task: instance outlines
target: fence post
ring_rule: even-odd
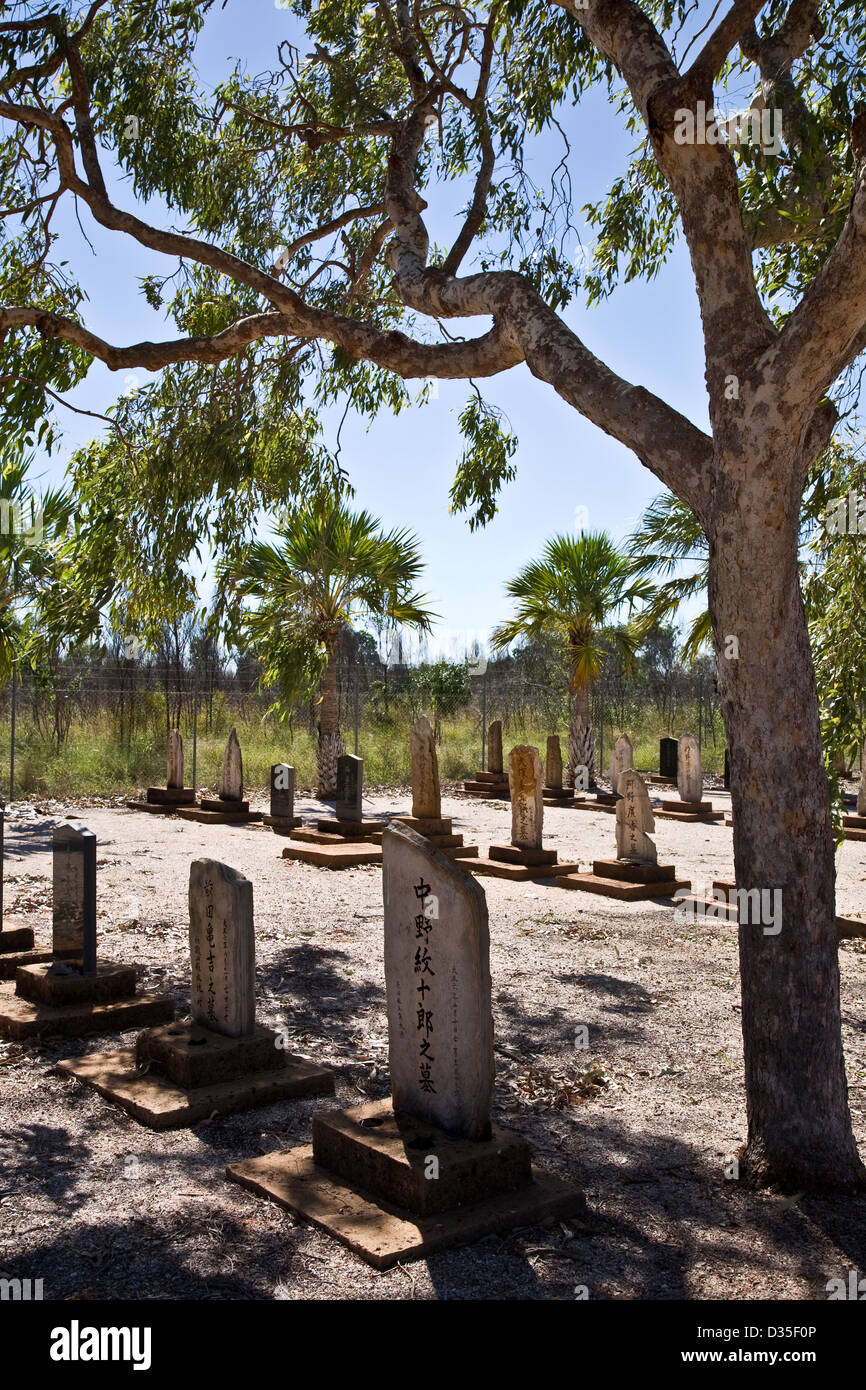
[[[197,734],[199,699],[199,690],[198,681],[196,680],[194,688],[193,734],[193,753],[192,776],[192,785],[194,792],[197,788]]]
[[[15,752],[16,710],[16,694],[17,672],[13,665],[12,679],[11,708],[10,759],[9,803],[14,800],[14,774]]]
[[[356,757],[359,755],[359,665],[356,653],[354,667],[354,753]]]
[[[699,678],[698,701],[698,741],[699,753],[702,748],[702,734],[703,712],[703,672],[701,672]]]

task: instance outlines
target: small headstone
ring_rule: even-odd
[[[660,763],[659,767],[660,775],[664,777],[676,778],[678,769],[678,740],[667,737],[660,740]]]
[[[270,776],[270,816],[275,818],[294,819],[294,795],[295,771],[292,766],[284,764],[271,765]]]
[[[82,824],[70,822],[55,826],[53,833],[53,953],[56,958],[78,966],[88,975],[96,973],[96,836]]]
[[[336,802],[336,816],[338,820],[349,821],[362,821],[363,761],[360,757],[344,754],[337,759]]]
[[[648,792],[642,778],[632,767],[621,774],[619,786],[620,798],[616,807],[616,836],[617,858],[644,864],[656,864],[658,860],[656,845],[645,832],[654,830],[654,818]]]
[[[503,760],[502,727],[501,721],[497,720],[490,723],[488,727],[487,754],[487,770],[492,773],[503,774]]]
[[[178,730],[170,730],[168,738],[167,765],[167,787],[172,788],[184,788],[184,760],[182,736]]]
[[[696,738],[690,734],[685,734],[678,740],[678,764],[677,781],[680,800],[692,803],[701,803],[703,796],[703,781],[699,746]]]
[[[547,737],[545,775],[545,785],[551,789],[560,789],[563,784],[563,764],[559,735],[551,735]]]
[[[421,716],[415,724],[411,733],[410,746],[412,797],[412,816],[421,819],[441,819],[441,796],[434,734],[427,717]]]
[[[241,801],[243,797],[243,771],[241,750],[236,730],[233,726],[224,751],[219,788],[219,796],[221,800],[232,801]]]
[[[526,745],[519,745],[511,750],[509,757],[509,782],[512,816],[511,843],[522,849],[533,850],[542,849],[543,811],[542,774],[541,759],[537,748]]]
[[[494,1070],[488,920],[485,894],[475,880],[409,828],[392,825],[383,834],[384,958],[389,1036],[390,1073],[394,1110],[442,1128],[457,1137],[472,1140],[488,1139]]]
[[[255,1024],[255,954],[252,883],[238,872],[214,860],[200,858],[191,864],[189,886],[189,934],[192,972],[191,1013],[197,1023],[225,1036],[238,1038],[252,1034]]]
[[[633,750],[631,742],[626,735],[621,735],[617,740],[611,755],[610,768],[610,780],[613,793],[617,793],[619,789],[619,780],[624,771],[633,767]]]

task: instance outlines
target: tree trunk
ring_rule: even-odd
[[[591,726],[589,707],[589,691],[584,687],[572,692],[571,699],[571,716],[569,734],[569,755],[566,785],[574,786],[578,771],[582,767],[588,768],[588,784],[594,784],[594,741]]]
[[[752,451],[750,462],[740,461],[735,487],[728,467],[727,509],[710,524],[710,601],[718,658],[720,696],[730,751],[736,881],[739,889],[781,890],[779,918],[748,925],[741,907],[739,937],[748,1140],[741,1162],[741,1177],[752,1185],[792,1191],[851,1188],[866,1182],[851,1130],[841,1037],[839,960],[835,913],[834,844],[821,739],[817,693],[797,570],[799,491],[771,483],[783,475],[763,450]]]
[[[337,759],[344,751],[339,725],[339,713],[336,654],[336,641],[328,646],[328,663],[320,685],[320,708],[317,755],[318,769],[318,796],[323,797],[334,796],[336,789]]]

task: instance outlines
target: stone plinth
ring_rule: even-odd
[[[593,872],[589,874],[577,872],[556,877],[556,885],[561,888],[587,892],[624,901],[636,901],[672,897],[678,890],[690,887],[689,880],[677,880],[675,866],[658,864],[632,863],[621,860],[598,860],[593,862]]]
[[[445,853],[449,858],[460,859],[477,857],[479,852],[478,847],[464,844],[463,834],[454,834],[452,827],[452,819],[440,817],[433,818],[410,816],[400,816],[393,819],[392,824],[403,825],[421,835],[434,847]]]
[[[168,1021],[174,1014],[173,1000],[168,996],[158,996],[141,993],[102,1003],[79,1001],[58,1006],[36,1003],[17,996],[9,983],[0,986],[0,1036],[11,1041],[37,1037],[62,1036],[80,1037],[95,1033],[118,1032]]]
[[[711,800],[701,800],[696,803],[685,802],[680,799],[664,799],[661,808],[655,811],[655,817],[662,819],[669,819],[692,823],[698,822],[707,824],[724,820],[724,811],[714,811]]]

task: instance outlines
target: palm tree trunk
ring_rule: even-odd
[[[337,759],[344,751],[339,725],[339,713],[336,654],[336,639],[328,643],[328,663],[320,685],[320,715],[318,729],[317,761],[318,765],[318,796],[323,797],[333,796],[336,791]]]
[[[587,770],[587,784],[594,783],[594,741],[591,727],[588,688],[583,687],[572,692],[571,699],[571,714],[569,734],[569,755],[566,785],[575,787],[575,780],[580,781],[579,769],[584,766]]]

